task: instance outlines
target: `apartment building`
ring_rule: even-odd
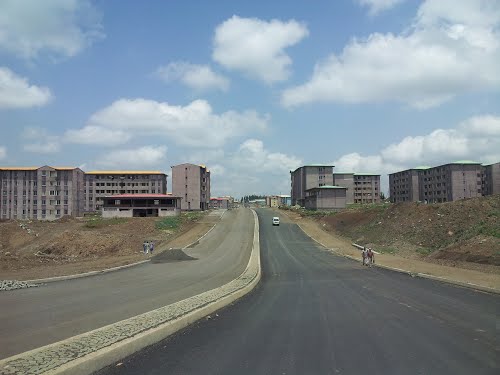
[[[306,190],[305,207],[306,209],[317,210],[338,210],[342,209],[346,207],[346,196],[347,188],[345,187],[324,185],[325,186],[311,188]]]
[[[500,189],[498,169],[500,163],[493,164],[489,166],[484,167],[479,163],[471,161],[458,161],[434,167],[421,167],[409,170],[394,173],[389,175],[389,182],[392,202],[418,201],[430,203],[437,203],[458,200],[468,198],[479,197],[483,195],[493,194]],[[416,174],[418,178],[414,177]]]
[[[81,169],[72,167],[59,167],[44,166],[40,167],[0,167],[0,187],[1,191],[0,206],[0,219],[29,219],[54,220],[66,216],[82,216],[84,209],[84,173]]]
[[[126,194],[166,194],[167,190],[167,175],[159,171],[91,171],[85,173],[84,188],[84,205],[86,211],[95,211],[103,208],[104,198],[108,196]]]
[[[390,196],[391,202],[395,203],[404,202],[412,202],[420,200],[419,182],[420,174],[421,172],[430,168],[425,166],[418,167],[398,172],[389,175]]]
[[[376,174],[366,173],[340,172],[335,172],[333,175],[333,185],[347,188],[346,189],[346,204],[358,203],[360,204],[371,203],[375,203],[380,202],[380,175]]]
[[[290,171],[291,179],[291,204],[296,205],[305,206],[306,190],[318,187],[334,185],[333,180],[333,170],[334,166],[332,165],[312,164],[314,165],[306,165],[298,168],[294,171]]]
[[[203,165],[198,165],[187,163],[172,166],[172,192],[174,196],[182,197],[181,208],[183,210],[205,210],[209,208],[210,196],[210,171]]]
[[[500,162],[492,164],[483,166],[483,184],[482,182],[483,195],[491,195],[500,193]]]

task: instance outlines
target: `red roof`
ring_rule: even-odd
[[[115,198],[117,199],[134,198],[179,198],[181,197],[176,197],[170,194],[119,194],[117,195],[107,196],[104,198]]]

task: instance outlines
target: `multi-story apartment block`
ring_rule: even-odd
[[[500,162],[492,164],[483,166],[483,184],[482,182],[483,195],[491,195],[500,193]]]
[[[358,203],[362,204],[369,203],[375,203],[380,202],[380,175],[367,173],[354,173],[354,203]]]
[[[84,206],[83,194],[84,190],[84,173],[80,168],[42,166],[44,167],[0,167],[0,219],[31,219],[54,220],[64,216],[83,216]]]
[[[167,190],[167,174],[157,171],[93,171],[85,173],[84,191],[85,207],[85,211],[94,211],[102,208],[104,201],[104,197],[108,196],[124,194],[166,194]]]
[[[389,175],[390,196],[391,202],[395,203],[402,202],[420,201],[419,182],[420,175],[422,171],[431,168],[429,167],[422,166],[390,174]]]
[[[210,171],[203,165],[196,165],[188,163],[172,166],[172,191],[173,195],[182,198],[181,205],[181,210],[205,210],[209,208],[210,196]]]
[[[479,163],[471,161],[459,161],[434,167],[421,167],[409,170],[394,173],[389,175],[390,193],[392,202],[414,201],[421,201],[429,203],[438,203],[482,196],[492,194],[500,190],[500,163],[493,164],[489,166],[483,166]],[[416,174],[418,178],[414,178]]]
[[[291,177],[291,204],[296,205],[305,206],[306,190],[318,187],[334,185],[333,180],[333,170],[334,166],[330,165],[321,165],[315,164],[313,165],[306,165],[298,168],[294,171],[290,171]]]
[[[346,195],[346,204],[358,203],[362,204],[367,203],[373,203],[380,202],[380,175],[367,173],[335,172],[333,176],[334,185],[347,188]]]

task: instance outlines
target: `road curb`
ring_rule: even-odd
[[[261,277],[259,222],[256,212],[252,210],[254,218],[254,232],[252,249],[249,261],[245,270],[239,277],[222,286],[161,308],[49,345],[10,357],[0,361],[0,374],[16,374],[20,373],[43,374],[86,375],[96,371],[161,340],[206,316],[234,302],[255,288]]]
[[[409,271],[398,268],[383,265],[375,263],[374,266],[395,272],[407,274],[408,276],[415,277],[423,278],[446,283],[461,287],[472,289],[495,294],[500,294],[500,290],[476,284],[454,280],[448,279],[444,277],[431,275],[429,274]],[[299,224],[297,224],[302,231],[311,239],[319,244],[323,247],[331,251],[337,255],[359,262],[361,262],[361,260],[355,257],[338,252],[331,248],[325,245],[308,234]],[[352,245],[357,248],[363,247],[354,243]]]
[[[144,263],[150,262],[150,258],[145,260],[121,266],[114,267],[102,270],[94,271],[78,274],[59,276],[47,278],[30,280],[20,280],[28,283],[41,284],[69,280],[98,275],[116,271],[140,265]],[[183,250],[188,248],[192,246],[200,241],[214,229],[218,223],[216,223],[203,235],[197,240],[182,248]],[[220,218],[222,219],[223,214]]]

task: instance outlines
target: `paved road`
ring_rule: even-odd
[[[51,343],[113,323],[166,305],[220,286],[232,280],[242,273],[247,265],[252,245],[254,221],[252,212],[246,208],[226,212],[221,221],[197,246],[186,250],[187,254],[197,258],[196,260],[172,263],[154,264],[147,263],[139,266],[103,275],[48,284],[39,288],[32,288],[0,293],[0,359]]]
[[[271,211],[259,210],[260,233],[263,268],[263,279],[258,289],[234,305],[219,312],[219,316],[199,323],[122,361],[121,366],[114,365],[102,370],[98,374],[330,374],[498,374],[500,366],[498,337],[500,297],[375,268],[368,269],[351,260],[335,256],[319,247],[302,233],[296,225],[283,223],[278,227],[271,227]]]

